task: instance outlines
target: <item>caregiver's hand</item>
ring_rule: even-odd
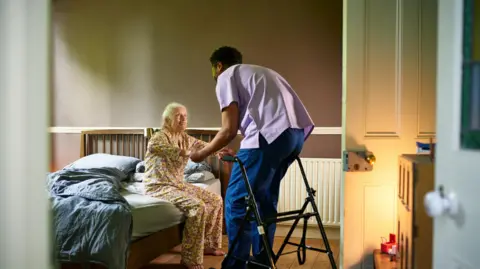
[[[225,156],[233,156],[231,157],[235,156],[236,152],[233,150],[229,148],[225,148],[221,150],[217,153],[217,157],[220,159],[221,159]]]
[[[208,157],[203,150],[196,150],[194,149],[190,154],[190,159],[194,162],[198,163],[203,161],[207,157]]]

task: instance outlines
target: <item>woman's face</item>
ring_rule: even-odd
[[[178,132],[185,131],[185,130],[187,127],[187,110],[183,107],[177,107],[173,112],[173,114],[171,120],[172,121],[171,124],[173,130]]]

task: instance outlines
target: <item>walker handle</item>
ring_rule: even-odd
[[[228,156],[223,156],[222,159],[223,161],[230,162],[236,162],[236,157],[232,156],[230,156],[226,155]]]

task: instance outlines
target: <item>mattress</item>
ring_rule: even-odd
[[[137,182],[128,184],[122,193],[123,196],[132,207],[133,224],[132,239],[134,241],[156,232],[173,226],[179,224],[184,221],[184,214],[172,204],[170,202],[141,194],[142,183]],[[219,179],[214,179],[201,183],[192,183],[195,185],[221,195],[221,183]]]

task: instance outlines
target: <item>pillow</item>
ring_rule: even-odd
[[[207,181],[215,178],[214,174],[209,171],[200,171],[202,172],[198,172],[187,175],[184,180],[187,182],[192,183],[199,183]]]
[[[145,171],[145,163],[146,162],[142,161],[140,162],[136,165],[136,167],[135,172],[138,173],[144,173]]]
[[[144,184],[139,182],[130,183],[132,182],[127,183],[123,182],[121,185],[123,189],[130,193],[144,195],[145,191],[144,190]]]
[[[211,168],[209,164],[204,161],[199,163],[196,163],[192,161],[189,159],[187,164],[184,170],[184,174],[187,175],[199,172],[206,171],[211,172],[212,169]]]
[[[135,171],[137,164],[142,161],[137,158],[126,156],[112,155],[110,154],[98,153],[83,157],[64,168],[80,169],[103,168],[115,168],[127,174]]]
[[[130,173],[130,181],[133,182],[143,182],[144,173],[133,172],[135,173]]]

